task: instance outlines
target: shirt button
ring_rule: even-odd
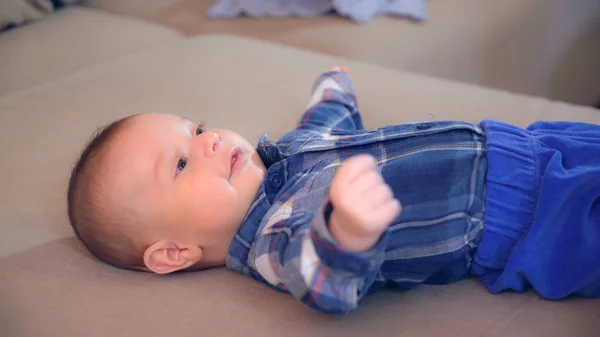
[[[420,123],[416,125],[416,128],[419,130],[424,130],[428,129],[432,127],[432,124],[430,123]]]
[[[280,175],[281,174],[273,174],[270,178],[270,185],[274,188],[280,188],[283,182],[283,180]]]

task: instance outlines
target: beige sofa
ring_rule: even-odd
[[[588,105],[600,103],[600,0],[514,0],[492,1],[470,0],[427,0],[427,21],[420,23],[393,18],[381,17],[363,27],[343,18],[323,17],[310,20],[294,19],[278,20],[274,19],[208,20],[205,12],[216,1],[178,0],[85,0],[89,3],[110,11],[138,17],[172,27],[189,36],[211,33],[226,33],[258,38],[264,40],[426,75],[578,104]]]
[[[344,64],[352,70],[359,96],[359,103],[367,127],[429,118],[477,121],[483,118],[497,118],[523,126],[537,119],[563,119],[600,123],[600,110],[411,74],[380,66],[224,34],[186,38],[167,28],[91,9],[71,8],[33,25],[24,26],[0,35],[0,60],[10,60],[0,64],[0,289],[0,337],[69,336],[283,336],[380,336],[433,337],[458,336],[597,337],[600,330],[600,301],[574,298],[558,302],[542,301],[534,293],[489,295],[476,280],[466,280],[449,286],[423,287],[404,293],[384,291],[370,297],[348,318],[329,317],[309,310],[285,294],[277,293],[250,279],[224,269],[167,276],[157,276],[114,269],[94,260],[73,236],[65,212],[65,188],[70,168],[92,131],[111,120],[136,112],[161,111],[177,113],[215,126],[232,128],[253,141],[265,132],[275,139],[292,127],[306,104],[308,91],[316,75],[334,64]]]

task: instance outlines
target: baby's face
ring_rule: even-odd
[[[131,205],[131,211],[145,226],[139,232],[139,238],[149,244],[158,240],[167,240],[200,246],[224,259],[230,244],[254,199],[265,174],[265,168],[253,146],[239,135],[232,131],[220,129],[206,129],[186,119],[170,114],[144,114],[133,117],[115,139],[108,156],[108,165],[112,166],[117,187],[112,190],[119,202]]]

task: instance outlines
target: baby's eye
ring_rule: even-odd
[[[202,124],[197,126],[195,134],[198,135],[199,135],[205,132],[204,125]]]
[[[180,173],[186,166],[187,165],[187,161],[184,159],[180,159],[178,162],[177,167],[176,174]]]

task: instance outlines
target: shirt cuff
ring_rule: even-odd
[[[333,270],[349,272],[358,276],[365,276],[379,270],[384,258],[385,247],[387,247],[388,231],[386,230],[375,245],[371,249],[361,252],[354,252],[346,249],[340,245],[330,232],[327,224],[333,207],[328,199],[321,207],[314,217],[310,234],[316,251],[322,263]]]
[[[311,93],[311,99],[307,108],[309,108],[321,102],[328,101],[332,101],[355,107],[357,106],[357,100],[353,84],[350,78],[347,74],[340,72],[326,72],[318,77],[313,86]]]

